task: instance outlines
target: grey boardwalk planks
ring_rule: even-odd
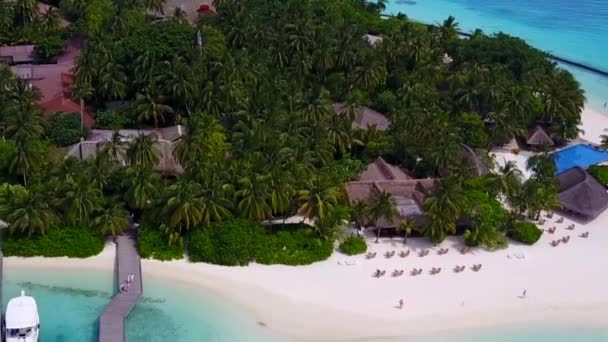
[[[129,274],[134,274],[134,280],[129,287],[127,292],[119,292],[112,300],[103,312],[100,318],[99,327],[99,342],[118,342],[125,341],[125,331],[124,322],[127,316],[142,295],[143,289],[140,258],[136,248],[135,233],[131,232],[116,237],[117,253],[116,252],[119,289],[121,284],[126,283]]]

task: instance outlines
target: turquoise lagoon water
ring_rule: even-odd
[[[283,341],[258,325],[253,317],[249,317],[219,297],[204,293],[197,289],[181,284],[166,284],[159,280],[145,278],[144,295],[127,320],[127,341],[132,342],[149,342],[248,341]],[[41,342],[97,342],[98,317],[110,300],[115,290],[113,275],[108,272],[58,271],[38,270],[17,271],[4,271],[3,305],[4,309],[9,299],[18,295],[22,289],[36,298],[41,320]]]
[[[608,0],[390,0],[385,13],[390,14],[404,13],[413,19],[428,23],[440,22],[451,15],[455,17],[462,31],[474,31],[477,27],[488,33],[502,31],[522,38],[532,45],[556,55],[580,62],[608,71]],[[608,115],[608,110],[603,107],[608,100],[608,77],[599,76],[577,68],[565,67],[575,75],[586,91],[586,95],[590,106],[600,112]]]

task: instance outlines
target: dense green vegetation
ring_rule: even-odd
[[[257,224],[238,219],[230,220],[220,224],[215,224],[210,227],[195,229],[190,236],[188,242],[188,250],[189,260],[193,262],[203,261],[217,264],[234,266],[238,265],[242,266],[254,261],[264,264],[304,265],[325,259],[330,256],[333,250],[333,243],[329,240],[319,238],[311,229],[302,226],[278,228],[271,232],[267,229]]]
[[[588,168],[588,172],[600,183],[604,185],[604,186],[608,186],[608,165],[594,165]]]
[[[365,241],[362,237],[354,236],[349,236],[340,243],[339,248],[342,253],[349,255],[354,255],[364,253],[367,251],[367,245]]]
[[[141,226],[138,230],[138,249],[139,253],[142,258],[150,258],[164,261],[180,259],[184,258],[184,253],[183,244],[175,243],[170,245],[167,237],[163,232],[157,228],[146,226]]]
[[[65,38],[67,33],[61,24],[61,16],[57,9],[50,8],[45,11],[39,11],[38,6],[38,1],[28,0],[18,0],[14,1],[6,1],[0,2],[0,45],[8,45],[31,44],[35,45],[34,53],[37,61],[45,63],[55,61],[55,58],[66,48]]]
[[[27,257],[34,256],[57,257],[63,256],[79,258],[83,258],[93,256],[99,254],[103,249],[104,245],[104,241],[99,234],[87,228],[69,227],[54,228],[48,230],[47,234],[41,235],[29,236],[24,234],[4,235],[2,243],[2,250],[5,256],[20,256]]]
[[[62,116],[47,123],[37,102],[39,94],[0,64],[0,121],[4,140],[0,150],[0,171],[6,183],[0,190],[0,216],[15,234],[42,236],[53,227],[74,225],[102,234],[117,234],[127,226],[127,212],[153,220],[142,233],[141,254],[164,259],[180,256],[182,244],[188,247],[191,260],[237,265],[250,262],[304,264],[329,256],[343,220],[348,218],[343,182],[354,179],[368,162],[380,156],[411,171],[414,176],[443,178],[425,201],[425,223],[421,228],[408,221],[399,227],[408,237],[415,228],[436,244],[457,231],[461,221],[467,223],[466,243],[493,248],[506,246],[504,217],[538,217],[542,209],[556,208],[557,187],[553,180],[555,166],[545,153],[529,160],[533,177],[522,183],[519,171],[512,165],[473,181],[466,159],[462,157],[462,144],[467,144],[486,157],[489,149],[541,123],[558,142],[576,137],[584,95],[574,78],[546,58],[546,54],[507,34],[488,36],[478,31],[469,39],[458,39],[453,17],[438,26],[424,26],[400,16],[384,20],[379,15],[383,5],[357,0],[216,0],[217,16],[203,15],[193,24],[179,16],[158,20],[146,13],[162,6],[162,1],[62,0],[59,11],[73,23],[68,31],[85,42],[76,66],[73,96],[93,108],[99,128],[148,128],[184,124],[187,134],[175,144],[174,155],[185,171],[175,176],[153,171],[160,158],[153,136],[140,136],[127,143],[117,133],[103,145],[96,157],[83,161],[61,158],[56,145],[68,145],[77,135],[71,119]],[[30,1],[18,0],[26,6],[0,5],[1,42],[32,41],[43,58],[50,60],[58,46],[53,39],[43,43]],[[380,193],[369,203],[354,203],[350,215],[362,227],[378,219],[391,219],[396,212],[389,193]],[[352,122],[363,105],[382,112],[393,122],[389,131],[353,128]],[[297,214],[317,219],[315,229],[266,229],[251,223]],[[127,106],[115,112],[106,111],[103,103],[112,100],[126,100]],[[372,47],[362,36],[369,33],[382,35],[382,41]],[[336,115],[332,103],[345,102],[344,113]],[[55,37],[64,31],[55,27],[43,37]],[[505,199],[512,211],[507,213],[498,202]],[[454,60],[446,63],[445,53]]]
[[[509,231],[509,236],[515,240],[527,244],[533,244],[537,242],[540,238],[543,233],[543,231],[537,227],[534,223],[523,221],[518,221],[513,223]]]
[[[54,144],[61,147],[68,146],[78,143],[83,136],[83,132],[81,129],[81,121],[79,113],[57,113],[51,117],[48,132],[49,137]]]

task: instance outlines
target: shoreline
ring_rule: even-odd
[[[579,127],[585,132],[580,134],[579,133],[579,137],[589,141],[595,144],[601,144],[601,135],[608,135],[608,112],[604,113],[593,108],[588,104],[586,104],[581,114],[581,124]]]
[[[369,243],[370,249],[380,254],[375,259],[367,260],[362,256],[348,257],[336,252],[327,260],[307,266],[260,265],[256,263],[246,267],[229,267],[200,263],[193,264],[182,260],[166,262],[142,259],[143,276],[170,283],[185,284],[197,291],[215,296],[243,310],[242,317],[264,323],[269,332],[277,336],[299,340],[357,340],[404,337],[439,337],[481,330],[506,328],[513,325],[534,325],[557,327],[561,325],[600,328],[608,325],[608,295],[603,287],[608,281],[607,275],[601,272],[608,264],[604,247],[608,239],[608,231],[604,231],[601,222],[608,222],[608,211],[595,221],[580,229],[591,230],[590,239],[575,238],[570,245],[556,248],[547,245],[552,235],[545,234],[536,246],[524,246],[514,243],[507,249],[493,252],[476,249],[469,255],[460,255],[457,250],[462,246],[461,238],[451,237],[439,246],[433,247],[421,239],[410,239],[405,248],[401,239],[382,239],[379,244]],[[17,268],[71,270],[96,270],[110,272],[114,270],[114,244],[109,242],[100,255],[85,259],[5,257],[5,271]],[[423,249],[435,250],[440,247],[451,248],[445,257],[433,253],[424,258],[412,255],[404,259],[397,257],[386,259],[380,255],[386,251],[410,248],[413,252]],[[383,268],[390,272],[398,267],[408,270],[413,266],[426,269],[421,276],[413,277],[407,274],[399,278],[387,276],[379,279],[370,276],[375,269]],[[451,267],[458,264],[469,265],[483,262],[484,268],[478,273],[467,270],[461,274],[451,273]],[[426,273],[431,266],[443,267],[444,271],[434,277]],[[405,298],[406,308],[399,311],[396,307],[399,298]],[[572,221],[567,220],[559,226],[560,234],[570,233],[563,228]],[[355,261],[355,266],[339,265],[345,260]],[[518,298],[524,288],[529,293],[525,299]],[[525,260],[511,258],[516,254],[525,254]],[[594,255],[595,264],[588,263],[587,255]],[[571,279],[585,279],[584,283],[575,282]]]
[[[328,260],[305,266],[261,265],[253,263],[245,267],[230,267],[199,263],[193,264],[183,260],[164,262],[153,260],[142,260],[143,275],[169,283],[178,283],[190,286],[195,291],[210,294],[243,310],[243,318],[262,322],[270,332],[281,337],[299,340],[359,340],[404,337],[442,337],[474,331],[528,325],[603,328],[608,326],[608,295],[604,285],[608,284],[608,274],[602,271],[608,267],[608,229],[608,210],[589,224],[567,219],[561,224],[554,223],[557,216],[541,227],[558,226],[555,236],[545,233],[537,244],[528,247],[512,241],[508,249],[491,252],[477,248],[465,256],[457,252],[463,246],[461,237],[451,237],[436,247],[423,239],[413,238],[404,246],[402,240],[384,238],[377,244],[368,236],[369,250],[379,253],[376,258],[367,261],[363,255],[348,257],[336,251]],[[93,270],[113,272],[115,268],[115,244],[109,240],[99,255],[86,259],[30,257],[4,257],[4,270],[18,269]],[[608,128],[608,117],[587,107],[583,110],[581,127],[586,132],[581,138],[598,144],[604,128]],[[397,278],[389,276],[393,269],[403,269],[407,272],[413,268],[424,268],[424,274],[414,277],[407,274]],[[570,244],[554,248],[549,246],[549,240],[572,234],[573,240]],[[408,258],[395,257],[387,259],[381,255],[387,251],[411,249],[412,253]],[[370,276],[377,269],[386,269],[388,275],[379,279]],[[457,265],[467,265],[466,271],[458,275],[450,270]],[[429,257],[420,258],[414,254],[422,249],[431,249]],[[443,272],[435,276],[427,273],[431,267],[442,267]],[[473,272],[467,268],[476,263],[483,263],[481,272]],[[443,257],[434,253],[439,248],[449,248],[450,252]],[[403,311],[395,308],[399,299],[406,301]],[[577,224],[574,232],[564,229],[570,222]],[[577,237],[583,231],[590,231],[588,240]],[[528,292],[525,299],[519,297],[524,289]]]

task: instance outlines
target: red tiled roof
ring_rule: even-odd
[[[216,13],[210,6],[206,4],[202,4],[197,10],[198,13],[211,14],[216,14]]]
[[[80,104],[64,96],[63,94],[60,94],[45,102],[41,103],[41,105],[44,109],[46,113],[65,112],[73,112],[80,113]],[[95,121],[88,111],[85,108],[84,113],[84,126],[89,127],[94,127]]]

